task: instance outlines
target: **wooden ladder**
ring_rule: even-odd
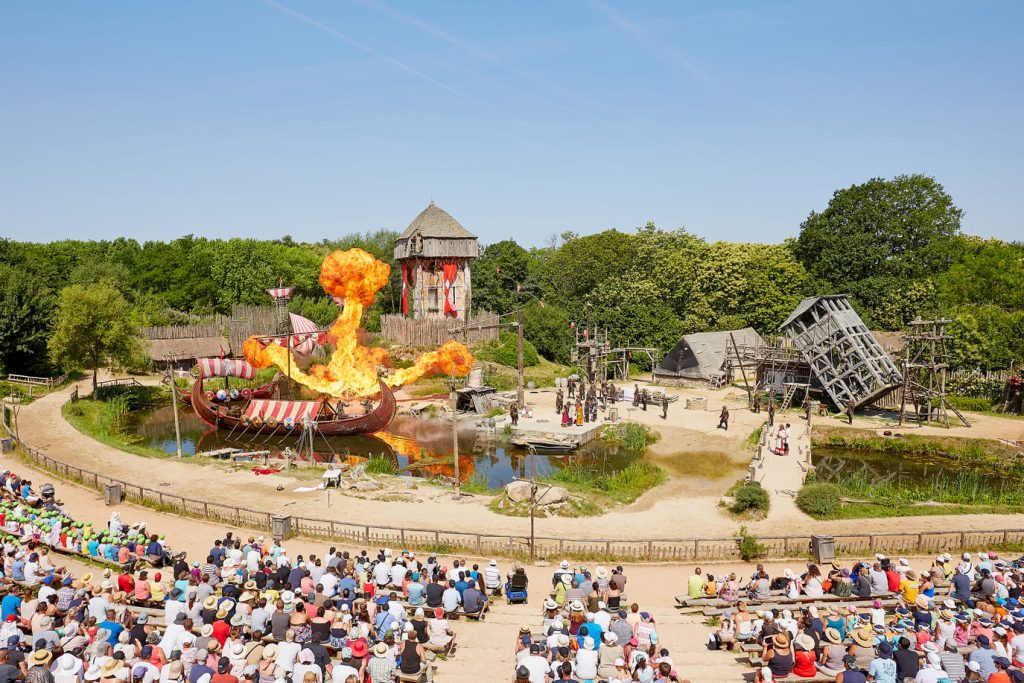
[[[789,407],[798,387],[791,385],[785,387],[784,397],[779,412],[784,413]]]

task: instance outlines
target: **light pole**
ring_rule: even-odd
[[[458,437],[457,402],[458,395],[453,387],[449,395],[449,403],[452,413],[452,439],[454,467],[455,489],[454,499],[459,500],[461,497],[461,488],[459,458]]]
[[[176,394],[176,387],[173,370],[173,362],[177,357],[166,355],[164,357],[171,395],[171,401],[174,420],[176,443],[176,456],[181,459],[182,455],[181,438],[179,415],[178,410],[178,402]]]

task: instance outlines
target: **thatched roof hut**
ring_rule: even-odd
[[[664,358],[656,371],[657,377],[671,377],[695,380],[708,380],[713,373],[721,371],[724,367],[731,334],[739,346],[753,346],[761,342],[761,338],[753,328],[748,327],[736,330],[698,333],[684,335],[671,351]]]

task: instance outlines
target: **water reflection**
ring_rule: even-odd
[[[416,475],[453,477],[451,424],[441,421],[423,420],[409,416],[398,416],[386,432],[370,436],[340,437],[314,437],[312,460],[318,463],[348,462],[354,465],[369,456],[383,456],[392,459],[401,469],[416,463],[427,463],[411,472]],[[530,456],[524,449],[479,439],[471,425],[465,425],[458,433],[460,479],[482,478],[492,487],[502,486],[516,478],[528,478],[534,466],[537,476],[543,476],[570,464],[579,464],[606,473],[618,472],[639,456],[639,452],[595,442],[568,454]],[[296,450],[297,436],[256,436],[211,430],[188,408],[180,411],[183,454],[188,455],[226,447],[239,448],[249,451],[271,451],[272,458],[279,458],[286,447]],[[135,412],[129,423],[140,443],[171,454],[176,451],[172,407],[165,407]],[[296,456],[308,460],[308,452]]]

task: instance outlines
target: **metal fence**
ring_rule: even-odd
[[[359,524],[334,520],[292,516],[291,528],[294,535],[374,547],[400,547],[440,553],[473,553],[479,556],[497,555],[519,557],[528,557],[530,541],[528,535],[508,535],[432,529]],[[243,528],[271,532],[274,513],[192,498],[153,489],[63,462],[19,441],[20,448],[33,466],[101,492],[106,484],[119,483],[127,500],[163,511],[222,522]],[[703,539],[579,539],[539,536],[534,539],[536,557],[541,558],[573,557],[577,559],[682,562],[741,559],[736,537]],[[917,554],[962,549],[989,549],[1024,544],[1024,529],[1001,530],[892,533],[834,535],[836,553],[857,556],[879,552],[890,554]],[[765,548],[764,557],[779,558],[809,556],[810,536],[757,537]]]

